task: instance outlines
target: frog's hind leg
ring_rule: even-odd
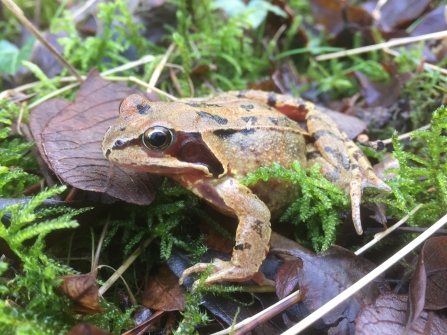
[[[345,132],[340,130],[332,119],[320,112],[315,110],[310,110],[307,116],[307,124],[309,132],[315,140],[314,146],[317,152],[308,147],[307,152],[310,165],[318,161],[322,166],[322,172],[325,177],[350,194],[353,221],[357,232],[359,235],[363,233],[360,217],[360,210],[362,191],[364,187],[374,187],[391,193],[390,187],[377,177],[372,168],[371,164],[360,149],[354,142],[350,140]],[[317,155],[320,154],[324,161]]]
[[[199,180],[194,184],[193,191],[197,191],[199,195],[220,209],[224,209],[238,217],[239,221],[236,233],[236,243],[233,249],[232,257],[230,261],[226,261],[215,259],[212,263],[199,263],[185,270],[179,279],[179,283],[182,284],[185,278],[192,273],[205,271],[211,264],[212,272],[206,280],[206,284],[222,281],[240,282],[250,280],[254,280],[256,283],[264,285],[275,285],[272,281],[267,279],[259,270],[262,263],[268,253],[271,230],[270,223],[270,212],[266,205],[247,187],[239,183],[238,180],[230,177],[214,180]]]

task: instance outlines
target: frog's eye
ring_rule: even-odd
[[[164,150],[172,144],[174,136],[173,137],[172,131],[167,128],[160,126],[156,126],[150,128],[146,130],[143,136],[143,143],[148,149],[156,151],[160,151]]]

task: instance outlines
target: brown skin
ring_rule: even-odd
[[[361,195],[364,185],[390,191],[389,187],[376,177],[369,162],[360,150],[336,125],[330,118],[316,110],[312,103],[271,93],[257,91],[227,92],[202,101],[150,102],[137,95],[128,96],[120,105],[120,117],[106,133],[103,142],[103,154],[113,163],[135,170],[161,174],[172,178],[225,214],[237,217],[239,222],[236,234],[236,243],[230,263],[219,260],[213,261],[213,273],[207,278],[206,283],[222,281],[244,281],[252,279],[261,284],[272,284],[258,271],[269,249],[271,215],[275,216],[294,199],[298,187],[289,182],[273,179],[248,188],[237,181],[257,168],[276,162],[289,169],[295,159],[303,166],[310,166],[317,162],[322,166],[321,172],[324,176],[351,195],[354,222],[358,233],[361,234],[360,211]],[[200,263],[186,270],[180,278],[180,283],[189,274],[207,269],[208,264]],[[307,119],[309,134],[294,121]]]

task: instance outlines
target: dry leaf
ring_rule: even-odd
[[[105,310],[100,307],[99,302],[98,286],[95,277],[91,274],[83,274],[81,275],[63,276],[58,278],[63,280],[63,281],[58,288],[61,292],[71,300],[73,309],[78,313],[85,314],[94,314],[103,312]]]
[[[65,182],[80,189],[105,193],[128,202],[143,205],[149,204],[155,196],[155,190],[159,184],[160,178],[146,173],[132,171],[110,164],[102,154],[101,145],[104,134],[108,127],[112,125],[118,117],[118,108],[121,101],[127,96],[134,93],[144,94],[144,93],[121,82],[111,82],[103,80],[97,71],[93,70],[88,76],[79,91],[74,103],[68,103],[62,99],[54,99],[40,105],[33,110],[30,119],[30,126],[41,154],[52,170]]]
[[[185,295],[186,291],[184,287],[178,284],[178,279],[172,271],[166,266],[161,267],[157,276],[149,278],[147,286],[142,297],[142,305],[156,310],[169,311],[178,310],[183,311],[185,304]]]

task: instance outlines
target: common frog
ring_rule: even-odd
[[[325,177],[350,194],[352,205],[352,215],[357,232],[361,235],[360,208],[362,190],[366,185],[390,192],[389,187],[375,175],[369,162],[362,152],[330,118],[317,110],[313,104],[300,99],[257,91],[227,92],[201,101],[150,102],[137,95],[128,96],[120,105],[119,118],[105,134],[102,147],[105,157],[113,163],[130,169],[160,174],[172,178],[225,214],[237,217],[239,222],[231,261],[214,260],[213,272],[205,282],[210,283],[220,281],[245,281],[251,279],[259,283],[267,283],[259,269],[269,249],[271,215],[275,215],[293,200],[298,191],[297,186],[285,181],[273,179],[248,188],[237,181],[257,168],[276,162],[288,168],[295,159],[303,166],[310,166],[318,162]],[[191,273],[205,270],[209,264],[199,263],[186,270],[180,278],[180,282]],[[303,129],[296,121],[307,119],[307,130]]]

